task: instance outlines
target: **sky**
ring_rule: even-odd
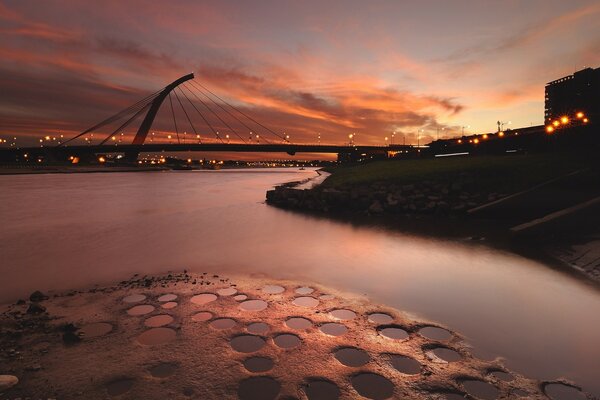
[[[544,84],[588,66],[600,67],[600,2],[581,0],[518,0],[320,1],[116,1],[0,0],[0,138],[16,137],[19,145],[34,144],[46,134],[70,137],[152,93],[181,76],[194,71],[196,80],[276,132],[289,135],[292,142],[316,142],[320,133],[322,143],[348,143],[348,134],[356,134],[357,144],[381,144],[395,132],[395,142],[416,143],[418,134],[423,144],[435,138],[470,133],[495,131],[499,120],[517,127],[543,124]],[[153,128],[161,138],[175,130],[169,108],[163,106]],[[203,137],[215,137],[198,115],[189,117]],[[181,109],[178,115],[179,130],[187,130]],[[246,138],[249,129],[234,125]],[[131,127],[124,134],[131,138],[137,128]],[[225,132],[226,128],[215,119],[212,123]]]

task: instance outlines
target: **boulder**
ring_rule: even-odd
[[[48,296],[47,296],[40,291],[36,291],[32,293],[29,298],[31,302],[38,302],[49,299],[48,298]]]

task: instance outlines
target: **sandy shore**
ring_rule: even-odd
[[[1,314],[0,399],[34,398],[85,399],[180,399],[334,399],[338,398],[485,399],[546,399],[545,393],[554,399],[590,399],[569,382],[539,382],[507,370],[501,360],[485,361],[473,357],[460,334],[432,322],[415,320],[398,310],[372,303],[364,297],[342,293],[310,283],[271,280],[263,277],[194,275],[183,272],[157,277],[134,277],[113,286],[46,295],[34,292],[29,300],[4,306]],[[559,397],[565,391],[569,397]]]

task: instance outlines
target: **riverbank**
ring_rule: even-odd
[[[573,265],[568,259],[546,249],[559,247],[566,248],[568,243],[596,234],[598,222],[597,204],[588,204],[600,194],[597,184],[600,174],[596,163],[582,154],[562,153],[526,155],[465,157],[448,159],[394,160],[339,167],[321,185],[308,190],[296,190],[283,186],[267,192],[267,203],[282,208],[330,216],[337,219],[356,220],[414,232],[453,238],[485,238],[488,242],[501,248],[510,248],[520,253],[545,252],[534,257],[538,259],[551,255],[556,263]],[[597,261],[576,270],[600,283],[600,266]],[[597,242],[591,242],[586,246],[566,249],[561,254],[574,253],[577,259],[578,248],[598,247]]]
[[[463,336],[442,325],[408,316],[400,310],[373,303],[366,298],[333,290],[313,283],[199,273],[194,274],[183,271],[160,276],[136,276],[113,285],[54,293],[33,292],[28,299],[5,306],[1,315],[0,392],[6,398],[71,398],[102,399],[112,397],[158,399],[196,397],[206,399],[271,399],[300,394],[301,398],[401,398],[449,400],[473,396],[477,398],[590,399],[572,382],[565,380],[534,380],[510,371],[500,358],[488,361],[474,357]]]

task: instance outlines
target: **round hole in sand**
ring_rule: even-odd
[[[164,309],[171,309],[175,308],[178,304],[177,302],[167,302],[163,304],[160,306]]]
[[[213,318],[213,314],[209,312],[205,311],[204,311],[196,313],[192,316],[192,320],[196,322],[204,322]]]
[[[279,334],[273,338],[274,343],[279,347],[285,349],[289,349],[294,348],[300,346],[301,342],[300,338],[298,336],[291,334]]]
[[[361,373],[352,377],[351,381],[354,388],[361,396],[371,399],[381,400],[390,398],[393,395],[394,387],[393,383],[386,378],[380,375],[372,373]]]
[[[585,394],[575,387],[568,385],[560,383],[549,383],[544,386],[544,392],[550,399],[555,400],[573,400],[586,399]]]
[[[227,287],[229,288],[225,288],[217,290],[217,293],[221,296],[231,296],[237,293],[237,289],[233,287]]]
[[[248,297],[248,296],[244,294],[240,294],[235,296],[234,295],[234,299],[237,301],[243,301],[247,299]]]
[[[335,358],[342,364],[346,366],[353,367],[358,367],[362,366],[366,364],[371,360],[367,352],[361,349],[349,347],[337,349],[334,353]]]
[[[244,310],[245,311],[261,311],[267,308],[268,304],[266,301],[262,300],[255,299],[253,300],[247,300],[240,303],[240,309]]]
[[[393,319],[390,315],[383,313],[372,313],[368,315],[368,321],[372,323],[381,324],[387,324],[393,321]]]
[[[263,376],[253,377],[243,380],[238,387],[238,395],[241,400],[270,400],[274,399],[278,396],[281,387],[280,383],[271,377]]]
[[[346,326],[342,324],[338,323],[326,323],[322,325],[319,328],[322,332],[330,336],[340,336],[346,333],[348,330]]]
[[[444,395],[443,399],[446,400],[463,400],[466,398],[466,394],[452,393],[444,393]]]
[[[421,364],[416,360],[410,357],[406,356],[393,354],[394,355],[390,355],[390,362],[393,367],[398,371],[404,374],[413,375],[417,374],[421,372]]]
[[[215,294],[211,293],[203,293],[196,295],[191,298],[191,302],[198,305],[203,305],[214,301],[218,298]]]
[[[247,331],[254,334],[258,334],[261,335],[266,333],[270,330],[270,326],[268,324],[261,322],[256,322],[249,324],[247,327]]]
[[[274,364],[273,360],[269,358],[265,357],[251,357],[244,360],[243,364],[246,369],[251,372],[257,373],[269,371],[273,368]]]
[[[146,296],[142,294],[133,294],[123,298],[123,302],[126,303],[135,303],[140,302],[146,299]]]
[[[149,369],[151,375],[156,378],[166,378],[174,374],[177,369],[177,365],[173,363],[161,363],[154,366]]]
[[[344,309],[335,309],[330,312],[330,315],[334,318],[340,320],[351,320],[355,318],[356,317],[356,313],[350,310]]]
[[[495,370],[495,371],[490,372],[490,375],[498,380],[508,382],[514,380],[514,376],[511,374],[507,372],[499,370]]]
[[[313,297],[303,296],[302,297],[298,297],[294,299],[292,303],[297,306],[304,307],[315,307],[319,304],[319,300]]]
[[[526,391],[517,388],[511,391],[511,395],[521,398],[524,397],[528,397],[529,395],[530,394]]]
[[[304,330],[308,329],[313,326],[312,325],[312,321],[308,319],[301,317],[294,317],[287,319],[285,322],[286,326],[292,329],[297,330]]]
[[[267,293],[268,294],[279,294],[284,292],[285,290],[285,288],[281,286],[277,285],[267,285],[262,288],[263,292]]]
[[[390,339],[397,340],[403,340],[408,338],[409,336],[407,332],[403,329],[399,327],[395,326],[389,326],[391,327],[386,327],[379,329],[379,333],[383,336]]]
[[[322,294],[324,295],[320,295],[319,298],[321,300],[332,300],[336,297],[334,295],[328,294]]]
[[[171,302],[177,299],[177,295],[173,294],[165,294],[159,297],[158,296],[158,301],[161,302]]]
[[[144,315],[150,313],[154,311],[155,307],[151,305],[137,305],[127,310],[127,314],[131,315],[132,316],[139,316]]]
[[[236,326],[237,322],[233,319],[229,318],[220,318],[212,321],[211,321],[209,325],[214,329],[219,330],[223,330],[230,329]]]
[[[302,295],[306,295],[310,294],[314,292],[314,289],[309,287],[300,287],[295,290],[295,292],[298,294]]]
[[[427,326],[419,329],[418,333],[422,336],[431,340],[444,341],[448,340],[452,337],[452,333],[445,329],[437,327],[431,326]]]
[[[335,383],[325,380],[312,380],[306,384],[304,389],[308,400],[335,400],[339,398],[341,394],[339,389]]]
[[[156,315],[149,318],[144,321],[144,325],[148,327],[154,328],[164,326],[170,324],[174,320],[172,316],[167,314],[159,314],[161,315]]]
[[[479,380],[466,380],[462,382],[462,384],[468,394],[478,399],[487,400],[492,400],[497,399],[500,392],[495,386],[487,382]]]
[[[125,393],[129,391],[133,386],[134,380],[129,378],[118,379],[110,382],[106,385],[106,389],[109,396],[117,396]]]
[[[258,336],[250,335],[240,335],[232,338],[230,342],[231,345],[234,350],[243,353],[250,353],[255,352],[259,350],[264,347],[266,343],[264,339]]]
[[[111,324],[103,322],[93,323],[87,324],[82,327],[79,332],[82,333],[84,338],[92,338],[101,336],[105,335],[109,333],[113,330],[113,326]]]
[[[431,352],[438,358],[447,362],[456,362],[462,359],[462,356],[456,351],[448,348],[443,347],[439,347],[432,349]]]
[[[163,327],[148,329],[137,337],[137,342],[143,345],[150,346],[157,345],[169,342],[176,338],[176,333],[174,329]]]

